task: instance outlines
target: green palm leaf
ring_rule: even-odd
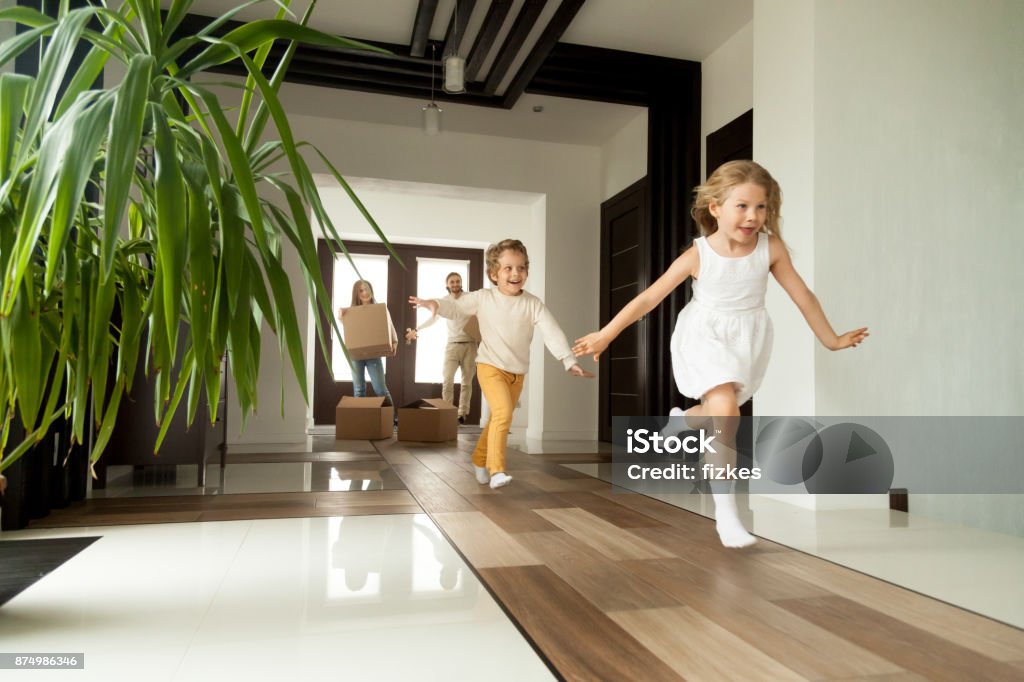
[[[259,369],[265,328],[277,336],[278,351],[305,393],[307,387],[302,342],[292,285],[281,261],[287,248],[297,255],[307,296],[317,309],[330,312],[330,299],[320,274],[310,213],[337,238],[301,151],[309,145],[295,138],[277,93],[297,41],[341,49],[378,49],[319,32],[285,18],[288,2],[276,2],[277,18],[251,22],[215,38],[226,21],[257,1],[243,3],[192,35],[177,36],[192,0],[172,0],[164,15],[153,0],[96,1],[92,6],[69,11],[63,2],[57,19],[24,7],[0,9],[0,22],[17,22],[28,29],[0,43],[0,65],[33,48],[44,38],[38,77],[0,74],[0,425],[0,471],[28,451],[62,413],[70,419],[74,441],[85,442],[95,428],[92,462],[102,453],[118,425],[118,414],[142,367],[155,389],[152,417],[160,425],[159,446],[187,392],[187,422],[197,415],[202,391],[213,405],[221,394],[220,363],[227,354],[243,423],[258,406]],[[238,59],[249,73],[242,109],[232,121],[215,93],[190,79],[202,70]],[[89,89],[110,59],[126,64],[125,78],[103,90]],[[272,44],[279,40],[290,41],[270,80],[261,73]],[[18,418],[27,438],[7,449],[11,423]],[[90,45],[82,64],[61,84],[81,43]],[[278,158],[287,162],[288,175],[268,171]],[[199,53],[181,68],[175,63],[192,48]],[[264,140],[267,123],[271,123],[280,140]],[[374,229],[383,234],[363,207],[359,205]]]

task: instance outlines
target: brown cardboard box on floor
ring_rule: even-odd
[[[351,306],[341,318],[344,334],[344,342],[350,358],[354,360],[362,360],[390,356],[393,344],[397,343],[397,336],[385,303]]]
[[[398,408],[398,440],[409,441],[439,442],[457,439],[458,430],[458,411],[455,406],[440,399],[422,399]]]
[[[343,396],[336,408],[336,439],[382,439],[391,437],[394,429],[394,409],[386,397],[359,397]]]

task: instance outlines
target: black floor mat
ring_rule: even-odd
[[[25,589],[97,540],[98,536],[84,537],[0,541],[0,605],[4,604]]]

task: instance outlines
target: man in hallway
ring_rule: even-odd
[[[454,405],[454,378],[456,369],[461,369],[461,385],[458,409],[458,422],[464,424],[469,413],[472,393],[472,384],[476,371],[475,363],[480,336],[478,323],[474,316],[462,316],[447,320],[448,336],[443,366],[442,399]],[[453,272],[446,276],[446,287],[448,298],[457,299],[463,295],[462,278],[459,273]],[[419,331],[437,322],[437,316],[433,316],[415,329],[406,329],[406,340],[409,344],[416,339]]]

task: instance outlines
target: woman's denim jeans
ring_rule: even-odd
[[[391,395],[386,386],[385,382],[383,362],[381,358],[374,358],[366,360],[356,360],[352,362],[353,386],[355,397],[366,397],[366,382],[364,369],[368,372],[374,392],[379,396],[385,396],[391,403]]]

